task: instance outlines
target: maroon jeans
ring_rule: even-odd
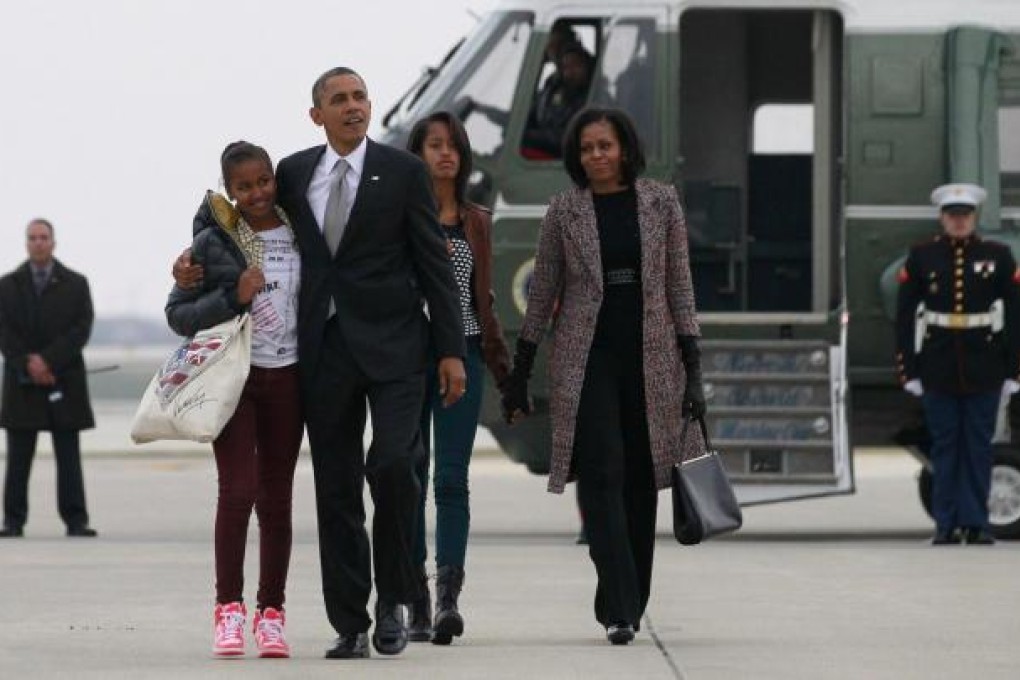
[[[252,366],[236,411],[213,445],[218,473],[218,496],[215,529],[216,594],[217,603],[241,601],[243,597],[243,569],[249,519],[254,506],[259,525],[260,547],[260,577],[257,598],[258,607],[282,608],[292,543],[292,496],[294,472],[303,434],[297,365],[282,368],[261,368]]]

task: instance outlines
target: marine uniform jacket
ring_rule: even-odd
[[[961,395],[1001,389],[1004,379],[1017,377],[1020,371],[1020,277],[1014,257],[1007,246],[975,235],[961,239],[940,235],[912,247],[899,276],[897,319],[897,365],[900,383],[919,378],[925,390]],[[1002,328],[984,323],[971,327],[963,327],[969,315],[988,314],[997,300],[1002,300]],[[923,329],[923,338],[916,338],[918,306],[922,302],[926,312],[946,315],[937,322],[928,322]],[[916,340],[920,341],[921,351],[916,351]]]

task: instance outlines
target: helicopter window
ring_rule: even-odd
[[[561,157],[561,143],[567,124],[574,114],[586,104],[599,49],[600,19],[560,18],[551,27],[545,50],[543,65],[536,83],[520,148],[522,156],[531,160],[552,160]]]
[[[456,89],[450,93],[451,109],[463,122],[470,138],[474,152],[483,156],[496,154],[503,144],[506,126],[509,121],[514,91],[531,36],[534,17],[532,13],[518,12],[507,16],[507,23],[488,46],[477,63],[471,65],[470,76]]]
[[[1005,106],[998,109],[998,116],[1000,168],[1002,193],[1002,206],[1020,207],[1020,106]]]
[[[611,24],[607,31],[599,73],[594,82],[593,101],[600,105],[622,108],[632,117],[650,156],[658,147],[655,120],[655,100],[656,26],[653,18],[619,20]]]
[[[763,104],[754,111],[752,135],[753,153],[761,155],[812,154],[814,144],[814,107],[810,104]]]

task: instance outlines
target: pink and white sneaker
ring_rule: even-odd
[[[214,639],[213,652],[216,657],[229,657],[244,655],[244,639],[243,634],[246,617],[246,608],[242,602],[232,602],[224,604],[216,604],[214,611]]]
[[[286,640],[284,631],[285,615],[283,611],[271,607],[267,607],[261,611],[256,612],[253,623],[253,630],[260,658],[288,658],[290,654],[290,648]]]

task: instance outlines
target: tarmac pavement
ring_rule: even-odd
[[[669,535],[670,496],[660,494],[660,530],[651,603],[635,644],[612,648],[593,618],[594,571],[584,548],[574,545],[578,522],[571,489],[561,497],[544,492],[545,481],[495,454],[480,452],[472,466],[472,533],[461,608],[467,623],[466,635],[448,648],[414,643],[400,656],[333,662],[322,658],[333,639],[321,602],[310,461],[303,453],[295,482],[295,536],[287,605],[291,660],[260,660],[253,655],[229,661],[211,658],[212,553],[215,471],[210,454],[87,455],[86,486],[97,539],[66,539],[55,509],[53,457],[41,454],[32,473],[31,516],[24,539],[0,540],[0,679],[11,678],[521,678],[898,678],[1020,678],[1020,543],[1000,543],[993,547],[929,547],[930,523],[916,499],[916,464],[904,454],[857,455],[857,495],[746,509],[744,529],[739,534],[694,548],[678,546]],[[258,573],[254,518],[249,542],[246,594],[251,602]]]

